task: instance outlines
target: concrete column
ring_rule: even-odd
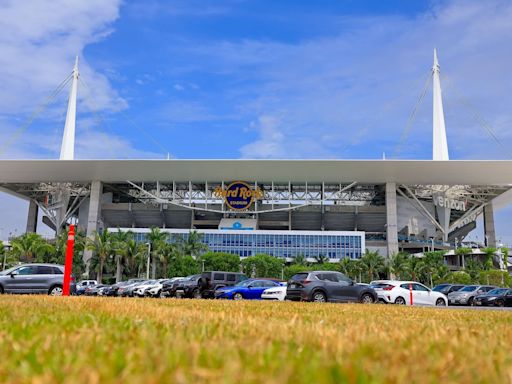
[[[91,184],[89,207],[87,223],[86,234],[87,238],[91,238],[94,232],[100,230],[101,206],[101,201],[103,186],[100,181],[93,181]],[[86,266],[87,274],[89,271],[90,261],[92,257],[92,251],[88,250],[84,250],[83,260]]]
[[[399,252],[398,245],[397,207],[396,192],[396,183],[386,183],[386,211],[387,233],[387,239],[388,257]]]
[[[30,200],[27,220],[26,231],[27,233],[32,232],[36,233],[35,232],[37,231],[38,211],[38,207],[35,201],[34,200]]]
[[[493,207],[492,202],[484,207],[484,233],[486,241],[486,247],[496,247],[496,235],[494,221]]]

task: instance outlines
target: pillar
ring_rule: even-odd
[[[491,202],[484,207],[484,233],[486,241],[485,242],[486,246],[496,248],[496,237],[494,220],[493,206]]]
[[[89,207],[86,231],[87,238],[92,238],[94,231],[100,230],[101,205],[101,201],[103,185],[100,181],[93,181],[91,184],[91,188],[89,202]],[[92,250],[84,250],[83,260],[86,266],[86,271],[89,272],[89,267],[92,256]]]
[[[391,255],[398,253],[398,241],[397,210],[396,187],[396,183],[386,183],[386,221],[387,239],[388,257],[391,257]]]
[[[38,207],[35,201],[34,200],[30,200],[27,220],[26,231],[27,233],[32,232],[36,233],[35,232],[37,231],[38,211]]]

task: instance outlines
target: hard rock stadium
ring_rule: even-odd
[[[76,109],[79,74],[77,61],[69,77],[70,93],[60,156],[57,160],[0,160],[0,189],[30,202],[26,232],[37,231],[38,215],[42,215],[42,221],[58,233],[68,223],[73,222],[89,236],[96,230],[121,228],[132,230],[139,241],[144,241],[146,234],[153,225],[171,233],[180,233],[186,236],[192,229],[204,234],[203,240],[211,250],[234,253],[244,257],[263,252],[290,260],[300,254],[310,259],[322,255],[335,262],[345,257],[359,258],[367,247],[387,256],[402,250],[417,252],[433,249],[445,249],[461,243],[476,226],[476,220],[483,215],[486,246],[496,246],[493,212],[495,204],[505,204],[510,200],[512,184],[512,163],[508,161],[469,161],[449,160],[438,62],[435,54],[432,72],[433,100],[433,129],[432,160],[175,160],[74,160]],[[88,262],[92,256],[91,251],[84,251],[84,261]]]

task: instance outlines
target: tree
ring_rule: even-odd
[[[221,252],[207,252],[200,256],[198,261],[200,266],[204,265],[204,270],[215,271],[240,272],[240,257],[237,255]]]
[[[164,278],[168,277],[169,271],[169,264],[175,261],[179,254],[179,250],[177,244],[164,244],[161,248],[159,254],[159,260],[162,267],[162,272],[161,276]]]
[[[388,266],[392,275],[399,280],[403,280],[407,272],[408,266],[408,260],[410,256],[406,253],[402,252],[399,252],[393,255],[392,255],[389,261]]]
[[[495,254],[496,256],[497,249],[492,247],[489,247],[481,249],[485,254],[484,258],[483,267],[484,270],[490,270],[494,268],[494,264],[493,261]]]
[[[178,253],[172,263],[169,267],[169,277],[184,277],[196,274],[200,272],[200,268],[197,261],[192,256],[188,255],[183,255]]]
[[[101,285],[103,276],[103,271],[106,261],[112,256],[114,252],[114,248],[112,238],[110,233],[106,229],[101,232],[93,231],[93,237],[86,240],[86,248],[93,251],[96,258],[94,263],[97,270],[97,280]]]
[[[75,239],[73,251],[73,259],[72,270],[74,275],[81,277],[85,271],[85,265],[83,261],[83,252],[85,248],[86,239],[83,231],[79,231],[77,230],[75,234]],[[65,228],[67,230],[61,231],[55,240],[55,244],[54,248],[55,252],[47,262],[60,264],[64,264],[66,255],[69,228]]]
[[[179,237],[177,242],[181,250],[182,254],[191,256],[196,259],[200,256],[201,253],[208,250],[208,246],[202,242],[203,235],[195,231],[191,231],[185,239],[183,237]]]
[[[12,250],[12,254],[18,257],[20,261],[27,262],[32,262],[37,261],[38,258],[42,258],[55,253],[55,248],[38,234],[29,232],[17,237],[11,241]]]
[[[361,258],[360,261],[362,265],[363,269],[367,276],[369,281],[373,280],[374,278],[378,278],[380,273],[384,271],[386,266],[385,261],[383,257],[379,255],[378,251],[370,251],[367,249],[364,254]]]
[[[329,262],[329,258],[326,256],[322,254],[315,256],[316,263],[320,264],[324,264]]]
[[[439,279],[440,275],[444,276],[448,273],[448,269],[445,265],[444,260],[444,251],[436,251],[432,252],[424,252],[424,272],[428,275],[430,287],[433,288],[433,283],[434,279]]]
[[[166,243],[169,236],[168,232],[163,232],[157,227],[151,227],[147,237],[151,247],[152,276],[154,280],[156,277],[157,260],[159,259],[159,253]]]
[[[293,264],[301,265],[305,266],[308,264],[307,261],[306,257],[301,252],[294,257]]]
[[[446,280],[445,278],[446,283],[457,284],[461,284],[468,285],[472,283],[472,281],[471,277],[467,272],[461,271],[455,271],[457,272],[452,272],[447,275]]]
[[[247,276],[256,277],[265,277],[280,278],[283,271],[284,263],[283,259],[278,258],[270,255],[262,254],[257,254],[257,255],[245,258],[242,262],[242,267],[244,272]]]
[[[311,267],[306,266],[299,264],[291,264],[291,265],[284,268],[284,279],[287,280],[291,279],[291,277],[298,273],[311,271]]]
[[[124,259],[125,270],[127,277],[139,277],[143,268],[147,253],[147,247],[143,244],[137,243],[135,239],[132,237],[126,241],[126,246],[122,249],[122,255]]]
[[[117,232],[112,232],[111,236],[113,251],[115,256],[116,268],[116,284],[122,280],[124,264],[123,261],[125,261],[123,256],[128,240],[133,237],[133,232],[129,231],[123,231],[118,228]]]
[[[421,258],[413,256],[409,256],[408,261],[406,265],[406,276],[411,280],[415,281],[419,281],[425,283],[427,279],[427,266],[424,260]]]

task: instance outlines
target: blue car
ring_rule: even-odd
[[[220,299],[230,299],[234,300],[251,299],[255,299],[259,300],[264,290],[268,289],[268,288],[280,286],[279,282],[276,280],[249,279],[236,284],[235,286],[224,287],[220,288],[215,291],[215,298]]]

